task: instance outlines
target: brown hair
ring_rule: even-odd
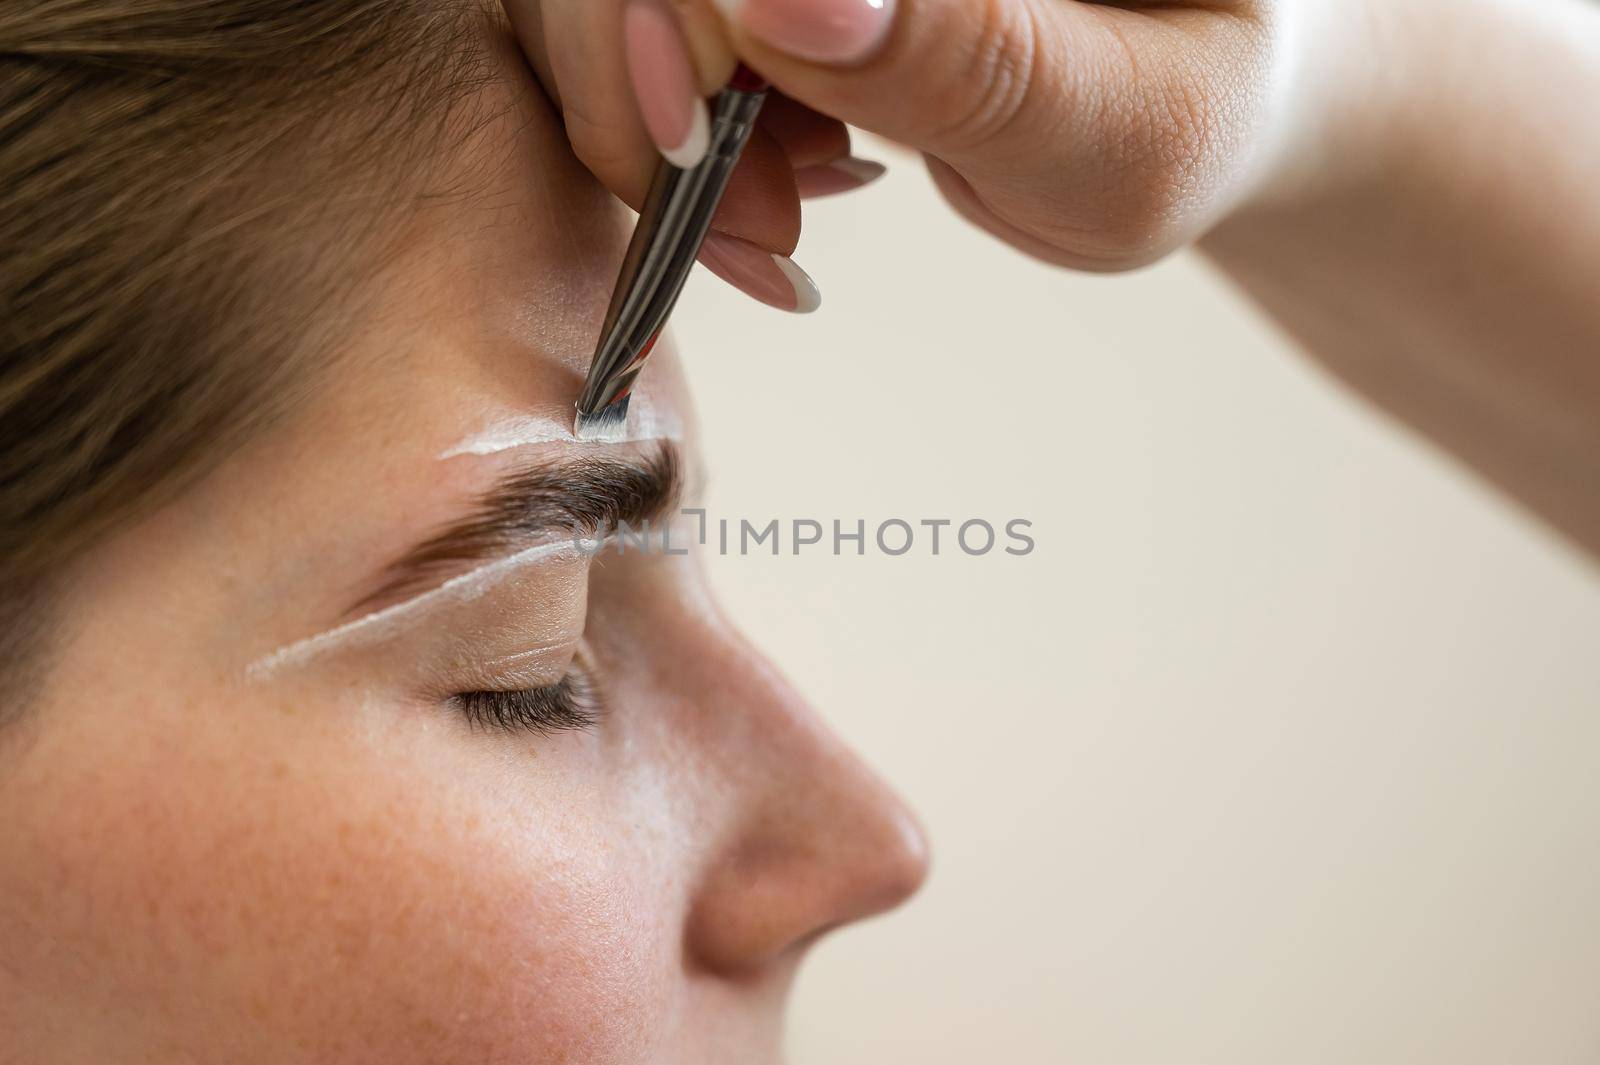
[[[290,404],[332,334],[349,285],[335,283],[418,175],[419,162],[433,159],[456,104],[484,76],[482,30],[489,8],[468,0],[10,0],[0,4],[0,694],[42,638],[48,585],[83,547],[178,491]]]

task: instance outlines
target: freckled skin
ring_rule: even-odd
[[[29,919],[7,944],[32,940],[41,950],[25,972],[57,975],[42,991],[64,1033],[81,1023],[84,990],[100,988],[91,1014],[115,1020],[115,1042],[180,1047],[196,1060],[440,1061],[646,1060],[637,1032],[588,1026],[582,1020],[599,1002],[625,1015],[647,1009],[662,992],[652,974],[676,963],[641,869],[616,867],[616,836],[591,813],[557,833],[535,823],[507,828],[496,796],[475,785],[417,785],[473,771],[475,758],[450,758],[403,735],[379,749],[333,727],[282,743],[295,769],[251,751],[260,739],[232,723],[185,725],[188,752],[149,732],[150,716],[120,724],[94,721],[98,736],[64,734],[72,749],[49,753],[55,780],[15,782],[34,800],[9,804],[26,834],[7,843],[7,900]],[[59,958],[46,946],[74,943],[74,957]],[[626,943],[640,951],[596,949]]]
[[[243,679],[248,662],[336,616],[354,576],[418,537],[517,457],[437,461],[492,406],[552,416],[569,409],[584,358],[577,339],[594,333],[625,234],[605,199],[569,156],[551,115],[520,70],[508,68],[503,118],[488,127],[460,165],[495,178],[479,196],[420,213],[330,385],[293,423],[234,458],[195,489],[86,557],[60,604],[70,622],[42,696],[0,740],[0,1065],[595,1063],[746,1065],[779,1059],[783,1001],[799,957],[821,931],[894,905],[920,883],[927,859],[910,815],[715,612],[693,559],[610,559],[579,584],[588,606],[587,642],[606,687],[607,711],[595,731],[542,737],[476,731],[443,699],[423,697],[413,650],[450,637],[471,646],[492,626],[455,634],[471,610],[409,636],[405,653],[381,647],[262,684]],[[534,577],[523,596],[486,596],[480,607],[503,621],[553,608],[572,586]],[[647,373],[657,401],[680,418],[688,410],[672,352],[663,350]]]

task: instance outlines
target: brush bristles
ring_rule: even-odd
[[[590,415],[579,412],[576,422],[574,432],[577,439],[584,442],[607,443],[618,443],[625,439],[627,416],[630,396],[624,398]]]

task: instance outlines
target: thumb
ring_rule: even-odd
[[[1120,269],[1151,261],[1202,233],[1245,189],[1270,58],[1259,0],[1088,3],[1075,0],[719,0],[739,54],[789,96],[815,110],[919,149],[931,158],[936,182],[960,212],[1004,241],[1049,261],[1090,269]]]
[[[1075,72],[1067,57],[1092,55],[1088,47],[1074,48],[1074,39],[1095,29],[1076,3],[1041,0],[716,0],[727,18],[739,53],[790,96],[823,113],[947,159],[979,151],[990,159],[1024,150],[1038,156],[1039,136],[1060,137],[1075,113],[1085,70]]]

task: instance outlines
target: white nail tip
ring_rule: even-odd
[[[739,9],[742,5],[743,0],[712,0],[713,4],[720,10],[725,18],[729,20],[735,19]]]
[[[693,105],[690,131],[682,144],[672,149],[663,148],[662,153],[668,162],[681,169],[692,169],[703,161],[709,149],[710,137],[708,108],[704,100],[696,99]]]
[[[869,182],[883,175],[887,168],[882,164],[874,161],[852,157],[844,157],[827,164],[833,169],[863,183]]]
[[[795,291],[796,305],[793,309],[794,313],[805,314],[814,312],[821,306],[822,298],[819,288],[807,273],[791,259],[774,253],[771,258]]]

